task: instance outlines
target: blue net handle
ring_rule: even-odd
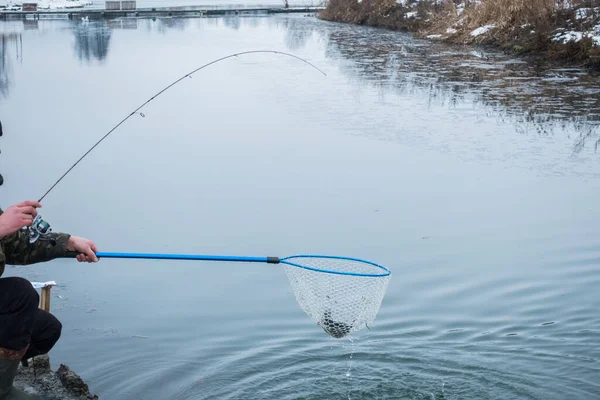
[[[385,277],[390,275],[391,271],[383,266],[373,262],[356,258],[336,256],[318,255],[295,255],[282,258],[276,257],[259,257],[237,256],[212,255],[190,254],[141,253],[140,253],[114,252],[96,252],[98,258],[142,259],[184,260],[213,261],[244,262],[266,263],[277,264],[281,263],[317,272],[342,275],[372,277]],[[348,261],[348,266],[354,265],[369,266],[370,271],[336,270],[324,267],[322,268],[308,265],[308,262],[302,262],[316,259],[325,261],[329,260]],[[80,254],[77,252],[67,252],[63,257],[73,258]]]

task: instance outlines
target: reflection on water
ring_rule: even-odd
[[[451,46],[434,42],[414,39],[408,34],[381,29],[343,24],[333,24],[325,25],[313,18],[291,18],[287,19],[274,19],[269,22],[285,30],[287,47],[291,50],[300,50],[315,33],[327,43],[326,49],[327,57],[349,61],[339,65],[356,85],[368,84],[381,89],[382,93],[394,92],[401,96],[409,96],[416,92],[425,93],[431,102],[448,108],[484,106],[488,115],[496,116],[501,123],[512,122],[517,133],[545,137],[572,131],[578,132],[576,137],[572,137],[573,153],[579,153],[586,145],[597,151],[600,144],[600,80],[579,68],[557,68],[512,58],[499,52],[483,52],[472,47]]]
[[[152,24],[147,24],[148,30],[155,30],[160,33],[165,33],[170,30],[174,30],[183,31],[189,26],[192,20],[184,18],[156,18],[152,20]]]
[[[75,38],[74,47],[75,53],[79,59],[89,62],[95,60],[101,61],[105,59],[108,54],[108,52],[111,36],[111,30],[116,26],[110,27],[106,21],[102,20],[91,26],[84,24],[78,24],[73,30],[74,40]]]
[[[589,146],[596,152],[600,144],[598,126],[600,122],[600,81],[579,69],[544,68],[540,65],[517,60],[500,53],[483,54],[469,47],[451,46],[413,39],[410,35],[392,31],[348,25],[323,23],[311,15],[293,18],[267,18],[266,24],[285,31],[285,45],[289,51],[300,51],[314,35],[327,42],[326,51],[329,58],[348,60],[341,67],[350,78],[359,84],[369,83],[386,91],[392,91],[400,95],[409,95],[414,91],[426,93],[431,102],[454,108],[466,105],[482,105],[501,121],[512,121],[517,133],[544,136],[551,136],[567,130],[574,130],[578,137],[572,137],[574,154]],[[173,29],[183,31],[194,21],[188,18],[160,18],[142,23],[136,17],[73,24],[74,52],[79,59],[89,62],[94,60],[101,61],[107,57],[111,40],[111,31],[115,29],[138,29],[143,26],[146,30],[164,33]],[[19,59],[21,35],[16,33],[3,33],[0,45],[0,92],[5,96],[10,86],[11,58]],[[202,20],[236,30],[241,27],[258,28],[266,21],[264,17],[229,15],[222,18],[210,18]],[[19,21],[20,29],[37,29],[37,21]]]
[[[223,17],[223,22],[225,26],[232,29],[237,30],[240,28],[241,24],[240,18],[236,16],[227,16]]]
[[[0,33],[0,95],[7,97],[11,83],[12,64],[13,60],[19,61],[22,60],[22,37],[20,33]]]
[[[106,23],[107,27],[114,30],[115,29],[138,29],[138,20],[134,18],[130,18],[126,19],[111,19],[106,21]],[[107,44],[107,52],[108,50],[108,42]]]
[[[282,20],[279,25],[283,27],[286,33],[285,36],[285,43],[288,49],[292,51],[296,51],[301,49],[306,46],[308,40],[312,37],[315,32],[314,30],[305,28],[307,24],[304,19],[296,19],[288,19]]]
[[[596,151],[599,144],[598,126],[600,122],[600,81],[581,69],[558,69],[517,60],[498,52],[484,54],[469,47],[450,46],[413,39],[408,35],[383,30],[361,29],[351,26],[331,28],[327,35],[329,56],[335,58],[340,57],[353,61],[346,69],[347,73],[361,81],[367,81],[404,96],[416,90],[427,93],[431,101],[452,108],[468,105],[482,105],[502,122],[511,121],[518,133],[549,136],[572,129],[578,132],[578,137],[573,138],[574,151],[580,151],[585,143],[592,141]]]

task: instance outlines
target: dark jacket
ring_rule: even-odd
[[[21,229],[15,233],[0,239],[0,276],[2,276],[6,264],[13,265],[25,265],[48,261],[52,260],[65,254],[68,240],[71,235],[64,233],[50,233],[45,236],[43,240],[38,239],[34,244],[29,242],[28,231]],[[0,214],[4,213],[0,208]]]

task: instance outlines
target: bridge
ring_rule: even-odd
[[[127,17],[197,17],[227,15],[231,16],[236,15],[240,16],[249,15],[272,14],[301,13],[315,13],[325,8],[323,7],[305,7],[241,8],[215,8],[189,7],[151,8],[141,8],[129,7],[116,9],[113,5],[111,9],[79,8],[44,10],[37,9],[33,10],[22,10],[16,11],[0,10],[0,20],[37,19],[48,19],[59,18],[78,19],[82,18],[93,19]],[[107,1],[107,3],[126,3],[130,5],[136,1]]]

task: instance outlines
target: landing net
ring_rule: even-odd
[[[298,255],[284,258],[280,260],[291,284],[297,301],[302,309],[320,326],[330,335],[335,338],[341,338],[369,326],[375,319],[387,289],[392,274],[387,268],[371,262],[352,258],[327,256]]]

